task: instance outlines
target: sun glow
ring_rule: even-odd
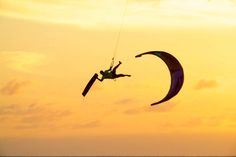
[[[236,49],[235,43],[236,31],[236,1],[228,0],[98,0],[0,0],[0,91],[0,152],[2,156],[37,155],[65,155],[86,156],[123,155],[142,156],[165,155],[170,156],[197,155],[226,156],[235,155],[236,123],[236,99],[235,95],[236,79],[235,67]],[[165,103],[150,107],[150,104],[162,99],[168,91],[170,86],[170,76],[167,66],[160,58],[153,56],[135,58],[136,55],[148,51],[165,51],[170,53],[178,59],[183,67],[185,76],[183,87],[177,96]],[[130,74],[131,77],[96,82],[87,95],[83,97],[82,92],[91,77],[100,71],[108,69],[113,55],[115,56],[115,65],[122,60],[122,65],[117,69],[117,73]],[[116,53],[114,51],[120,26],[122,27]]]
[[[145,27],[168,26],[172,26],[174,25],[182,27],[196,27],[210,25],[229,25],[236,26],[236,21],[234,18],[236,14],[236,5],[231,1],[221,1],[197,0],[199,1],[191,0],[180,1],[176,0],[154,1],[145,3],[145,2],[131,0],[125,1],[111,1],[105,0],[97,2],[93,1],[68,1],[64,0],[56,1],[39,1],[25,0],[19,1],[11,0],[3,1],[0,8],[0,15],[28,19],[50,23],[56,23],[73,25],[77,25],[84,28],[94,28],[98,29],[117,28],[121,21],[121,17],[127,4],[127,10],[125,13],[126,23],[127,27]]]
[[[37,69],[46,64],[45,63],[46,59],[44,55],[40,53],[27,52],[21,51],[15,51],[13,52],[2,52],[1,51],[0,56],[5,59],[3,60],[2,61],[2,65],[7,67],[13,70],[21,72],[31,73],[35,73],[37,70]]]

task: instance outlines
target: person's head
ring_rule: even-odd
[[[101,70],[100,73],[101,74],[103,75],[104,73],[105,72]]]

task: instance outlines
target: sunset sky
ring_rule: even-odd
[[[98,0],[0,0],[0,128],[0,155],[236,155],[236,53],[236,0]],[[161,59],[153,56],[147,56],[135,59],[134,55],[151,50],[162,50],[173,54],[182,64],[185,74],[185,82],[179,94],[168,102],[153,107],[149,105],[163,98],[169,90],[170,82],[170,75],[167,67]],[[115,65],[119,60],[123,63],[117,71],[119,73],[132,74],[130,78],[122,78],[95,83],[85,98],[80,94],[93,74],[109,68],[112,58],[115,53]],[[123,25],[120,35],[117,51],[114,51],[122,21]]]

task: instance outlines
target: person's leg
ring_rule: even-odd
[[[125,74],[118,74],[117,73],[116,78],[123,77],[127,77],[125,76],[130,77],[131,77],[131,75]]]
[[[116,69],[122,64],[119,60],[119,64],[114,67],[112,71],[113,75],[114,74],[116,73]]]

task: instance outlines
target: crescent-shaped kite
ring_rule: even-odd
[[[151,54],[156,56],[162,59],[166,64],[167,65],[170,72],[171,78],[171,83],[170,88],[166,96],[161,100],[157,102],[150,104],[152,105],[156,105],[166,101],[170,99],[176,95],[177,95],[181,88],[183,84],[184,80],[184,74],[183,69],[180,63],[175,57],[168,53],[163,51],[151,51],[143,53],[142,53],[138,55],[134,56],[137,58],[147,54]]]

